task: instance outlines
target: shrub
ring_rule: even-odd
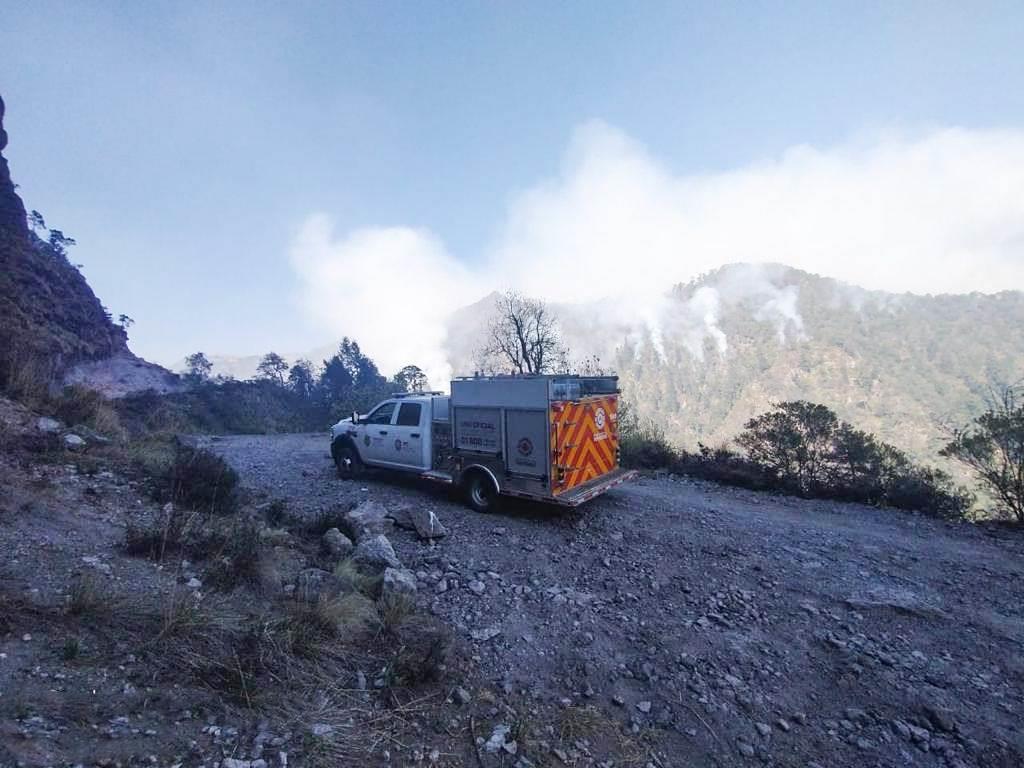
[[[102,611],[105,605],[101,592],[95,578],[89,574],[82,574],[73,581],[69,591],[68,606],[68,612],[72,615],[79,616],[94,615]]]
[[[185,444],[179,441],[176,446],[173,460],[156,479],[158,494],[161,501],[170,501],[198,511],[216,514],[234,513],[238,506],[238,475],[222,458],[210,451]]]
[[[211,583],[220,588],[229,589],[241,583],[255,583],[259,581],[263,550],[262,538],[259,527],[251,521],[246,520],[235,523],[215,540],[222,543],[213,565],[208,573],[208,577]],[[189,550],[192,555],[200,555],[198,545],[193,545]],[[209,547],[210,541],[206,541],[203,548]]]
[[[800,493],[811,494],[833,482],[835,469],[833,458],[835,438],[840,426],[835,414],[824,406],[802,401],[777,403],[774,409],[747,422],[745,429],[736,441],[746,452],[748,457]]]
[[[387,634],[393,644],[393,651],[385,672],[385,679],[390,685],[409,686],[440,678],[452,646],[452,636],[450,630],[436,619],[411,612],[411,608],[406,607],[391,618],[397,621]],[[394,611],[393,607],[386,610]]]
[[[676,460],[671,466],[675,471],[709,481],[756,490],[777,490],[779,486],[777,477],[765,468],[750,459],[724,447],[711,448],[700,443],[698,453],[680,452]]]
[[[619,435],[620,463],[626,467],[641,469],[660,469],[669,467],[675,462],[676,453],[669,443],[661,427],[651,419],[641,420],[628,404],[622,404],[617,419]]]
[[[840,421],[828,407],[803,401],[777,403],[772,410],[749,421],[736,442],[746,450],[748,460],[764,470],[766,479],[776,488],[808,497],[829,498],[883,504],[903,509],[913,509],[942,518],[962,518],[972,503],[971,495],[954,484],[949,476],[939,470],[917,466],[902,451]]]
[[[997,512],[1024,525],[1024,402],[1021,398],[1021,392],[1007,386],[994,399],[985,413],[976,418],[970,426],[953,431],[952,438],[941,454],[959,460],[975,474],[981,487],[995,499]]]

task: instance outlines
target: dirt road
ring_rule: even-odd
[[[219,437],[209,443],[241,472],[244,483],[306,515],[371,498],[389,507],[431,508],[450,532],[432,546],[399,529],[390,536],[402,561],[418,574],[419,599],[452,624],[471,650],[473,686],[528,703],[541,732],[554,733],[570,708],[587,708],[621,724],[639,740],[653,741],[673,765],[836,765],[1024,766],[1024,542],[1021,536],[863,506],[776,497],[672,478],[639,480],[572,512],[516,503],[485,517],[462,506],[443,489],[382,475],[352,482],[336,479],[324,436]],[[581,738],[571,750],[503,757],[505,765],[604,764],[598,746]],[[482,735],[501,720],[500,707],[492,707]]]

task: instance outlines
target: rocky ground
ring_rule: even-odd
[[[390,509],[432,510],[448,533],[429,542],[401,529],[390,535],[398,555],[417,575],[419,600],[454,627],[471,648],[468,694],[484,691],[476,727],[480,740],[525,725],[502,717],[503,700],[529,721],[534,748],[516,751],[534,764],[617,765],[636,759],[640,765],[929,766],[1024,766],[1024,537],[1005,529],[937,522],[924,517],[854,505],[776,497],[674,478],[641,479],[573,512],[513,503],[499,514],[480,516],[456,502],[445,490],[384,475],[350,483],[334,477],[323,436],[223,437],[210,444],[240,470],[245,482],[309,515],[371,499]],[[617,727],[594,739],[591,734],[610,721]],[[499,764],[485,749],[484,764]],[[504,751],[504,765],[517,759]]]
[[[346,482],[335,477],[323,435],[202,438],[238,470],[250,494],[240,513],[282,518],[263,530],[266,562],[256,585],[214,589],[212,564],[130,557],[124,550],[125,526],[161,512],[132,477],[106,467],[100,446],[71,446],[32,414],[0,400],[0,668],[0,765],[142,765],[262,768],[339,765],[528,766],[1019,766],[1024,764],[1024,537],[1007,529],[940,523],[922,517],[857,506],[768,496],[667,477],[641,479],[573,511],[516,503],[486,517],[466,509],[443,488],[383,474]],[[383,593],[414,594],[418,611],[450,628],[455,637],[437,675],[395,689],[392,663],[428,629],[374,635],[381,645],[400,643],[393,657],[372,648],[321,657],[312,664],[229,699],[217,680],[197,674],[172,632],[179,616],[194,616],[189,644],[215,614],[290,610],[311,594],[345,589],[346,562],[381,567]],[[344,528],[310,539],[302,521],[320,520]],[[358,755],[336,749],[340,736],[359,744]],[[52,446],[47,454],[24,453],[33,442]]]

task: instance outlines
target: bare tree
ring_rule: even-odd
[[[484,356],[492,361],[497,368],[510,367],[513,373],[524,374],[537,374],[551,372],[566,365],[567,354],[559,335],[556,318],[544,302],[524,297],[513,291],[507,291],[496,300],[496,316],[489,326],[487,340],[483,349]]]

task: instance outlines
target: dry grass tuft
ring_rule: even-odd
[[[84,572],[73,579],[69,590],[67,610],[69,614],[80,617],[89,616],[95,616],[109,613],[112,607],[107,597],[102,594],[95,576]]]
[[[382,577],[378,575],[372,575],[362,572],[352,559],[345,559],[334,568],[334,576],[338,579],[341,590],[345,592],[356,592],[368,596],[374,596],[379,594],[382,581]]]

